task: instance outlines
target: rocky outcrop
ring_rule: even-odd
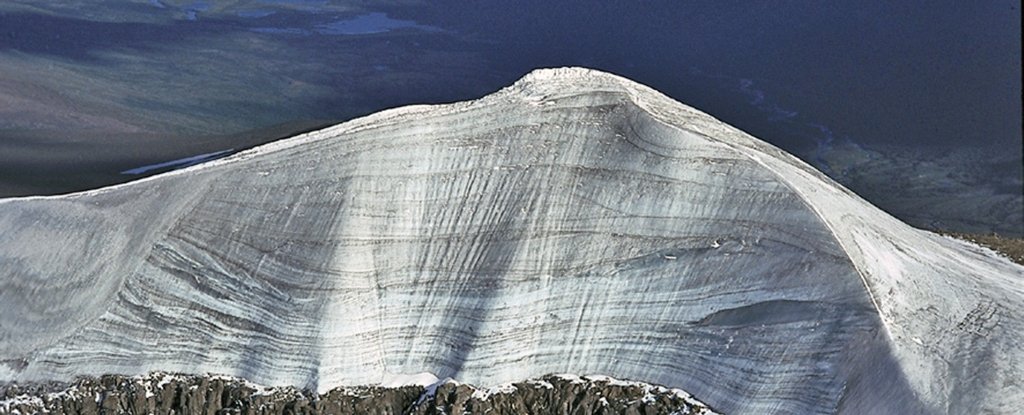
[[[244,152],[217,161],[123,185],[65,196],[0,199],[0,380],[26,382],[68,381],[82,375],[136,375],[156,371],[230,374],[262,384],[326,392],[338,386],[379,384],[390,376],[426,372],[478,385],[496,385],[556,373],[599,373],[684,389],[724,413],[926,413],[1007,412],[1024,406],[1024,268],[975,245],[914,229],[887,215],[792,156],[648,88],[616,76],[582,69],[538,70],[508,88],[472,102],[395,109]]]
[[[70,385],[33,385],[29,387],[10,385],[0,387],[0,415],[48,413],[53,415],[150,414],[268,415],[272,414],[341,415],[398,414],[421,415],[447,414],[540,415],[626,414],[633,415],[674,414],[712,415],[712,410],[682,391],[636,382],[625,382],[605,377],[551,376],[484,389],[448,380],[430,386],[374,387],[342,387],[320,394],[306,390],[261,387],[241,379],[224,376],[194,376],[179,374],[154,373],[144,376],[131,377],[110,375],[99,378],[82,378]]]
[[[605,377],[581,377],[558,375],[486,389],[481,389],[452,382],[445,382],[435,386],[435,390],[429,391],[423,400],[414,405],[409,413],[426,415],[441,414],[587,414],[627,414],[631,415],[668,414],[715,414],[712,410],[683,391],[636,382],[625,382]]]

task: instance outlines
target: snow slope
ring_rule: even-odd
[[[106,373],[141,374],[154,370],[230,374],[263,384],[329,389],[341,385],[369,384],[426,372],[480,385],[496,385],[553,373],[603,374],[682,388],[723,413],[923,413],[1008,412],[1024,403],[1024,269],[982,248],[911,228],[874,207],[788,154],[646,87],[613,75],[574,68],[535,71],[506,89],[475,101],[391,110],[247,151],[221,160],[117,186],[65,196],[0,199],[0,380],[37,381]]]

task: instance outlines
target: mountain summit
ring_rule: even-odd
[[[156,371],[229,374],[263,384],[324,390],[341,385],[378,384],[396,376],[426,372],[480,385],[514,382],[553,373],[601,374],[681,388],[723,413],[1005,413],[1024,406],[1024,269],[983,248],[909,227],[779,149],[632,81],[590,69],[539,69],[499,92],[471,102],[398,108],[249,150],[227,158],[126,184],[64,196],[6,199],[0,208],[0,381],[37,382],[111,373],[133,375]]]

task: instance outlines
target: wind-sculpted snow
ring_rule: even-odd
[[[15,198],[0,203],[0,380],[37,381],[110,373],[134,375],[155,371],[233,374],[261,384],[316,388],[378,383],[393,375],[425,372],[487,386],[558,373],[604,374],[682,388],[723,413],[942,413],[1005,412],[1024,406],[1024,269],[984,249],[905,226],[791,156],[650,89],[615,76],[581,69],[538,70],[505,90],[472,102],[391,110],[191,168],[114,187],[60,197]]]

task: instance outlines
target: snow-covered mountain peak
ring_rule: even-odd
[[[1004,412],[1024,406],[1024,354],[1024,268],[977,247],[909,227],[871,205],[789,154],[651,89],[616,76],[584,69],[537,70],[503,91],[470,102],[393,109],[249,150],[220,160],[118,186],[68,196],[10,199],[0,204],[0,381],[45,381],[108,373],[137,375],[153,371],[230,374],[261,384],[326,390],[339,385],[377,384],[389,376],[426,373],[487,387],[555,373],[597,373],[680,388],[724,413],[931,413]]]

